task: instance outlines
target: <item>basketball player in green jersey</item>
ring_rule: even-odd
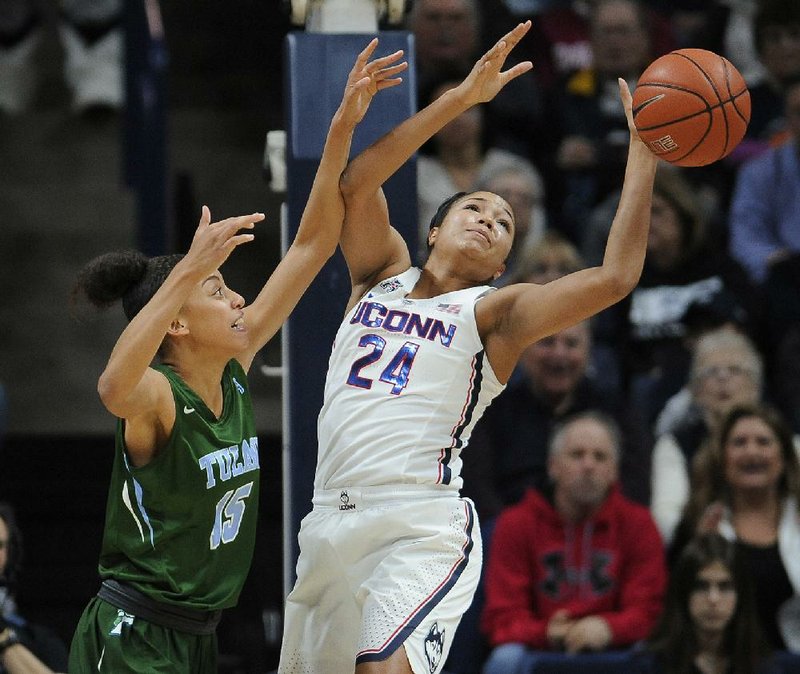
[[[348,77],[343,99],[331,122],[320,165],[294,242],[251,306],[226,285],[219,268],[236,247],[254,239],[247,231],[264,217],[259,213],[213,222],[206,206],[187,254],[148,258],[134,251],[110,253],[91,261],[81,273],[75,290],[100,307],[121,299],[129,324],[118,339],[97,387],[105,407],[118,418],[115,453],[99,567],[102,586],[82,615],[71,645],[69,672],[179,672],[189,674],[215,673],[217,653],[215,629],[221,610],[235,605],[251,563],[258,506],[259,465],[258,444],[246,375],[257,351],[274,335],[337,245],[345,211],[337,183],[347,161],[353,132],[377,91],[400,83],[402,51],[370,61],[377,44],[376,38],[362,51]],[[160,365],[150,364],[159,355]]]

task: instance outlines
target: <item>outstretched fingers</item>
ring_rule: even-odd
[[[403,50],[398,50],[390,54],[369,61],[378,44],[378,39],[374,38],[358,56],[354,65],[349,74],[340,111],[341,119],[350,124],[358,124],[364,116],[374,96],[378,91],[395,86],[402,83],[402,78],[396,76],[408,67],[407,61],[397,63],[404,55]]]
[[[242,229],[252,229],[255,227],[255,223],[262,221],[265,217],[263,213],[254,213],[252,214],[232,217],[214,224],[219,226],[225,234],[232,234]]]
[[[254,235],[249,233],[241,233],[241,230],[249,229],[253,229],[256,223],[262,221],[265,217],[263,213],[253,213],[248,215],[232,217],[215,223],[211,223],[209,227],[213,231],[213,235],[218,245],[231,249],[242,243],[248,242],[254,240]]]
[[[509,51],[526,35],[532,25],[530,20],[526,20],[525,22],[522,22],[516,26],[500,40],[505,42]]]
[[[356,60],[354,69],[359,68],[363,68],[369,61],[377,46],[379,41],[375,36],[359,54]]]
[[[398,50],[391,54],[370,60],[379,42],[376,36],[359,54],[348,77],[348,86],[352,86],[366,76],[379,79],[384,79],[404,70],[408,65],[404,63],[400,64],[395,63],[404,55],[403,50]]]
[[[404,61],[401,63],[381,69],[374,74],[376,85],[379,90],[398,85],[403,81],[401,77],[394,77],[407,69],[408,63]]]
[[[256,222],[262,221],[265,217],[263,213],[254,213],[249,215],[233,217],[217,223],[220,227],[220,237],[222,246],[230,252],[237,246],[254,240],[254,234],[248,233],[239,233],[244,229],[254,229]]]
[[[402,78],[396,78],[395,76],[407,69],[408,65],[405,61],[398,63],[397,61],[402,58],[404,54],[404,50],[398,50],[393,53],[376,59],[372,61],[362,68],[361,74],[371,79],[375,84],[377,91],[385,88],[402,83]]]
[[[516,64],[508,70],[500,73],[502,80],[502,86],[504,86],[510,81],[529,71],[534,67],[531,61],[525,61],[518,64]]]
[[[529,60],[514,65],[504,72],[502,69],[511,50],[528,31],[531,24],[529,20],[520,24],[504,36],[489,50],[479,59],[468,76],[459,88],[464,96],[464,100],[470,105],[489,101],[510,81],[532,69],[533,65]]]
[[[488,51],[484,57],[485,60],[490,60],[501,59],[501,63],[519,42],[527,33],[531,26],[531,21],[528,20],[519,24],[496,42],[494,46]]]
[[[199,224],[199,227],[208,226],[211,221],[211,215],[210,210],[207,205],[203,205],[201,211],[201,216]]]
[[[216,222],[211,222],[211,212],[204,204],[199,224],[186,257],[191,261],[192,266],[201,272],[210,272],[219,267],[236,247],[253,240],[255,235],[242,231],[253,229],[256,223],[264,219],[264,213],[257,213],[229,218]]]

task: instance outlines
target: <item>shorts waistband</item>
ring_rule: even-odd
[[[421,499],[452,498],[458,498],[459,494],[458,490],[448,487],[439,487],[428,484],[409,484],[407,485],[388,485],[364,487],[346,487],[325,490],[315,489],[312,500],[315,509],[333,509],[345,512],[360,510],[392,503],[404,502]]]
[[[214,633],[222,614],[222,610],[210,611],[204,611],[157,602],[128,585],[111,579],[105,579],[102,583],[97,596],[118,608],[134,616],[155,624],[182,632],[197,635],[206,635]]]

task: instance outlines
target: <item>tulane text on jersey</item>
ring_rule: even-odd
[[[215,486],[217,477],[223,482],[247,472],[259,469],[258,438],[254,436],[248,440],[243,440],[240,447],[235,445],[208,453],[199,458],[198,462],[200,468],[205,470],[207,478],[206,488],[209,489]],[[213,471],[216,465],[217,470]]]

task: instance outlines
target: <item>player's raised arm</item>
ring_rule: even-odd
[[[400,124],[366,149],[350,162],[342,175],[341,187],[346,207],[345,219],[341,240],[341,246],[350,271],[354,297],[381,278],[403,270],[409,266],[410,258],[406,244],[395,230],[390,227],[387,206],[381,187],[424,143],[449,122],[474,105],[491,100],[508,82],[531,69],[532,65],[528,60],[503,71],[506,58],[514,47],[530,29],[530,21],[525,21],[508,33],[480,58],[464,81]]]
[[[358,56],[348,77],[342,101],[332,119],[316,175],[293,243],[253,303],[245,309],[246,322],[252,335],[248,352],[241,356],[242,365],[248,370],[254,356],[279,329],[327,260],[332,256],[338,245],[344,213],[344,205],[339,188],[339,179],[348,159],[354,129],[363,118],[374,96],[378,91],[399,84],[402,80],[396,76],[408,67],[406,62],[400,62],[404,52],[399,51],[370,61],[379,41],[375,37]]]
[[[633,122],[631,107],[631,95],[625,80],[619,79],[620,93],[628,121],[630,140],[626,170],[620,200],[609,235],[602,265],[578,271],[544,285],[518,284],[504,288],[488,297],[479,306],[478,320],[490,360],[498,376],[509,376],[521,352],[531,343],[581,321],[618,302],[630,293],[638,282],[643,268],[649,227],[653,185],[658,159],[640,139]]]

